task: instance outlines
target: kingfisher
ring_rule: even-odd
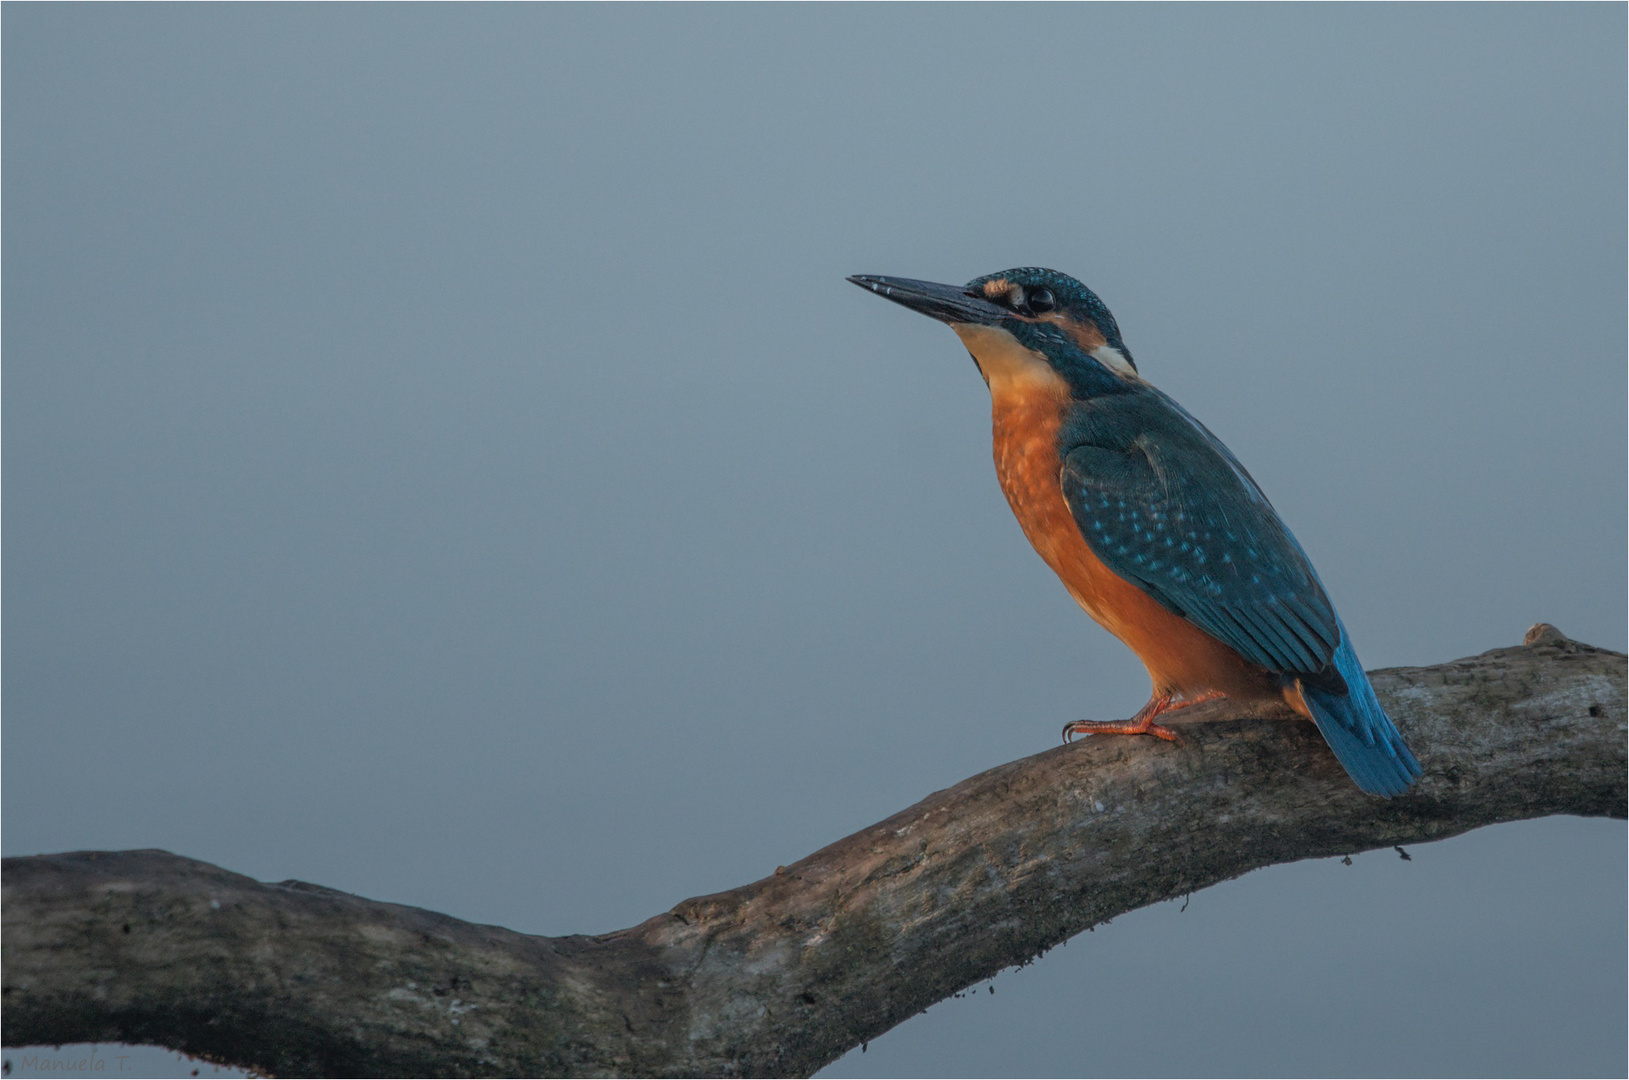
[[[1377,699],[1345,629],[1307,555],[1250,475],[1223,443],[1180,405],[1142,377],[1109,309],[1087,286],[1057,271],[1026,266],[978,277],[964,287],[878,275],[854,275],[847,280],[901,305],[948,324],[969,351],[991,394],[994,456],[998,481],[1028,540],[1088,615],[1132,649],[1149,671],[1151,699],[1128,721],[1075,721],[1064,726],[1065,742],[1078,735],[1143,734],[1178,742],[1177,732],[1156,720],[1176,710],[1222,697],[1247,706],[1282,703],[1316,725],[1350,778],[1365,792],[1387,798],[1403,793],[1421,774],[1421,767]]]

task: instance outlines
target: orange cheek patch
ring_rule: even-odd
[[[1084,351],[1088,353],[1107,344],[1107,339],[1095,324],[1089,321],[1081,322],[1060,313],[1050,313],[1040,318],[1061,328]]]

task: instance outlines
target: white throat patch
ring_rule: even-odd
[[[1090,351],[1090,355],[1112,371],[1123,378],[1136,379],[1141,379],[1134,367],[1118,349],[1105,344]]]
[[[989,325],[956,323],[951,325],[973,357],[993,394],[1001,394],[1009,390],[1027,390],[1040,389],[1067,394],[1067,384],[1052,368],[1043,355],[1024,346],[1006,330]]]

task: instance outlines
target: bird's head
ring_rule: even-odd
[[[1062,379],[1078,397],[1104,393],[1141,382],[1111,313],[1095,293],[1071,277],[1045,268],[1019,268],[978,277],[963,287],[875,275],[856,275],[847,279],[890,300],[949,324],[963,341],[994,392],[1005,381],[1046,377],[1047,372]]]

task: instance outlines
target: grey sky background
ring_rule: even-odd
[[[270,881],[292,877],[536,933],[597,932],[633,924],[687,897],[743,884],[974,772],[1052,746],[1064,720],[1128,716],[1147,696],[1141,665],[1081,613],[1024,541],[992,476],[986,391],[953,334],[844,283],[856,271],[956,281],[1015,265],[1049,265],[1085,280],[1112,308],[1143,371],[1219,434],[1251,469],[1316,562],[1368,667],[1431,663],[1514,643],[1541,618],[1590,643],[1625,648],[1625,10],[1622,5],[849,7],[25,6],[4,7],[4,852],[161,847]],[[944,1003],[829,1068],[825,1075],[1621,1075],[1625,1070],[1625,835],[1622,823],[1552,818],[1415,849],[1279,867],[1115,921],[969,998]]]

